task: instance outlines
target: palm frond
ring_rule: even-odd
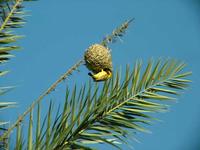
[[[1,0],[0,5],[1,10],[0,13],[0,19],[1,17],[0,24],[0,59],[1,57],[0,62],[1,63],[7,62],[10,58],[14,56],[11,53],[10,55],[10,51],[13,50],[19,49],[19,46],[11,45],[11,44],[15,42],[20,38],[23,37],[18,35],[17,35],[12,32],[12,29],[22,27],[25,22],[25,21],[24,17],[25,13],[22,9],[23,9],[22,2],[23,4],[23,0]]]
[[[150,60],[142,75],[140,75],[142,71],[142,66],[140,62],[136,63],[132,71],[127,67],[125,77],[121,83],[119,79],[119,73],[115,73],[117,75],[107,82],[105,82],[101,90],[99,92],[100,87],[98,85],[95,89],[89,84],[88,90],[84,92],[81,90],[78,94],[84,96],[76,98],[73,93],[71,97],[73,99],[71,103],[69,103],[68,112],[72,112],[68,115],[66,123],[70,125],[64,129],[59,136],[54,137],[51,148],[59,149],[59,147],[66,148],[77,148],[76,143],[82,144],[89,143],[106,143],[120,149],[119,142],[124,143],[125,141],[124,137],[129,136],[129,130],[144,132],[150,132],[141,124],[149,124],[153,118],[147,113],[154,112],[161,112],[167,110],[167,105],[158,103],[152,100],[156,100],[164,101],[169,100],[175,100],[171,95],[177,95],[179,89],[185,89],[190,81],[190,80],[184,78],[191,73],[190,72],[184,73],[182,71],[186,64],[171,60],[163,62],[159,61],[154,64],[153,61]],[[80,109],[74,114],[73,109],[78,108]],[[73,120],[68,119],[73,115]]]
[[[19,49],[20,47],[13,44],[14,43],[19,39],[23,37],[14,33],[13,34],[13,29],[22,27],[26,21],[25,21],[24,17],[25,13],[23,10],[23,5],[21,4],[25,1],[21,0],[1,0],[0,3],[0,65],[1,65],[6,62],[11,58],[15,56],[14,55],[10,53],[10,51]],[[0,85],[0,95],[3,95],[12,89],[14,88],[10,86],[3,87],[5,86]],[[12,104],[13,106],[13,103],[8,103],[0,102],[1,107],[0,108],[8,108],[8,104]],[[5,75],[10,71],[6,70],[0,70],[0,77],[4,76]]]
[[[102,143],[111,145],[118,149],[121,149],[121,143],[127,143],[126,138],[137,132],[150,132],[146,127],[156,118],[152,117],[149,113],[158,112],[165,112],[168,107],[163,101],[175,100],[174,99],[173,95],[178,95],[180,90],[185,89],[190,81],[186,77],[192,73],[190,72],[182,72],[186,64],[171,60],[163,61],[159,60],[156,62],[150,60],[144,69],[141,62],[137,62],[132,70],[127,65],[125,75],[121,81],[121,73],[117,72],[116,71],[111,80],[106,81],[103,85],[90,82],[79,89],[75,86],[71,93],[67,88],[66,93],[66,100],[62,111],[57,111],[56,115],[54,115],[50,104],[49,109],[46,119],[43,122],[43,126],[40,126],[40,105],[38,105],[36,126],[37,126],[35,139],[33,139],[33,147],[37,149],[54,149],[58,150],[65,149],[95,149],[91,144],[102,144]]]

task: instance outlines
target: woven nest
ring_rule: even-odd
[[[108,70],[112,71],[112,60],[111,55],[109,49],[108,49],[105,47],[99,44],[95,44],[91,46],[86,50],[86,51],[84,55],[85,62],[88,69],[92,71],[93,73],[97,73],[101,71],[103,69],[110,69]]]

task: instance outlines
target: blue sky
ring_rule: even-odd
[[[122,1],[116,0],[47,0],[41,0],[27,4],[26,9],[31,11],[29,17],[27,17],[28,22],[24,27],[16,32],[27,36],[17,43],[23,47],[23,50],[13,53],[17,55],[5,66],[12,71],[1,83],[13,85],[17,85],[17,88],[4,97],[4,101],[15,101],[19,104],[17,108],[12,109],[2,112],[5,120],[15,120],[26,108],[35,99],[52,83],[73,64],[82,57],[85,49],[94,43],[100,42],[103,37],[111,32],[116,27],[126,20],[131,18],[135,18],[134,22],[130,27],[122,42],[111,45],[114,69],[120,66],[123,68],[127,64],[132,64],[138,59],[142,59],[145,63],[151,58],[174,58],[182,60],[188,64],[186,70],[191,70],[193,74],[190,79],[193,81],[189,89],[183,92],[177,103],[171,103],[170,112],[155,115],[163,122],[156,122],[148,128],[152,131],[152,134],[139,133],[137,136],[141,143],[131,142],[131,145],[137,150],[196,150],[200,149],[200,144],[198,143],[200,127],[200,121],[199,117],[200,113],[199,87],[200,83],[200,72],[199,68],[200,60],[200,0],[126,0]],[[76,83],[80,86],[88,80],[87,70],[83,65],[78,73],[76,72],[43,101],[44,105],[51,98],[56,104],[62,104],[64,97],[64,89],[67,84],[70,88]],[[110,149],[103,146],[101,147],[105,149]]]

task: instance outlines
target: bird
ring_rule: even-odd
[[[95,74],[90,73],[92,72],[88,73],[88,75],[92,77],[95,82],[105,81],[109,79],[109,77],[110,79],[112,75],[112,71],[109,69],[101,69],[101,71]]]

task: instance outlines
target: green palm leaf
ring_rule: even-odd
[[[169,60],[162,63],[160,60],[154,64],[150,60],[143,74],[141,76],[141,63],[137,62],[133,70],[130,73],[129,67],[127,67],[126,74],[122,82],[119,81],[119,75],[117,72],[115,77],[105,83],[100,91],[96,92],[90,84],[88,90],[83,94],[84,96],[77,100],[74,95],[72,97],[73,101],[76,101],[75,107],[71,102],[69,109],[73,111],[74,107],[81,109],[77,111],[73,121],[69,121],[71,125],[69,130],[69,126],[52,141],[52,146],[55,150],[60,147],[65,148],[69,147],[78,148],[75,143],[107,143],[119,148],[117,141],[124,143],[124,139],[121,137],[125,137],[129,135],[129,130],[145,132],[150,132],[141,124],[149,124],[153,118],[147,114],[150,112],[155,112],[166,111],[167,107],[165,104],[161,104],[153,101],[154,100],[166,101],[167,100],[175,100],[171,95],[176,95],[179,89],[183,89],[187,87],[190,80],[185,79],[185,75],[189,75],[191,72],[183,73],[182,71],[185,65],[185,64],[177,62],[173,60]],[[80,105],[78,102],[83,101],[84,105]],[[95,89],[99,89],[99,86]]]
[[[68,89],[66,92],[66,100],[62,112],[57,111],[57,115],[53,119],[52,108],[50,104],[48,115],[47,113],[46,122],[44,119],[42,127],[40,125],[40,106],[38,106],[37,117],[37,132],[35,140],[32,141],[35,149],[54,149],[58,150],[65,149],[95,149],[89,144],[94,144],[103,143],[111,145],[118,149],[121,149],[120,144],[123,143],[127,144],[126,138],[132,136],[136,132],[149,132],[146,126],[156,119],[151,116],[150,113],[155,112],[165,112],[168,107],[166,104],[162,104],[162,101],[174,100],[173,95],[177,95],[181,89],[185,89],[190,81],[186,77],[192,73],[190,72],[182,72],[186,64],[171,60],[163,61],[159,60],[155,62],[151,60],[148,63],[147,67],[143,70],[140,62],[137,62],[132,70],[130,70],[128,65],[122,81],[120,79],[121,73],[115,72],[112,78],[101,85],[102,84],[89,82],[89,83],[78,90],[76,85],[71,93]]]
[[[15,56],[11,54],[10,51],[19,49],[20,47],[12,44],[15,42],[19,39],[23,37],[18,35],[17,35],[12,31],[13,29],[22,27],[25,22],[25,21],[24,17],[25,13],[23,10],[23,8],[22,3],[25,1],[21,0],[0,0],[0,65],[1,65],[6,62],[11,58]],[[0,85],[0,95],[3,95],[10,90],[14,88],[10,86],[4,86]],[[0,102],[1,107],[0,108],[0,109],[9,107],[9,105],[13,105],[15,103],[8,103]],[[0,70],[0,77],[4,76],[5,75],[10,71],[6,70]],[[5,124],[5,122],[1,122],[0,125],[3,124]]]

